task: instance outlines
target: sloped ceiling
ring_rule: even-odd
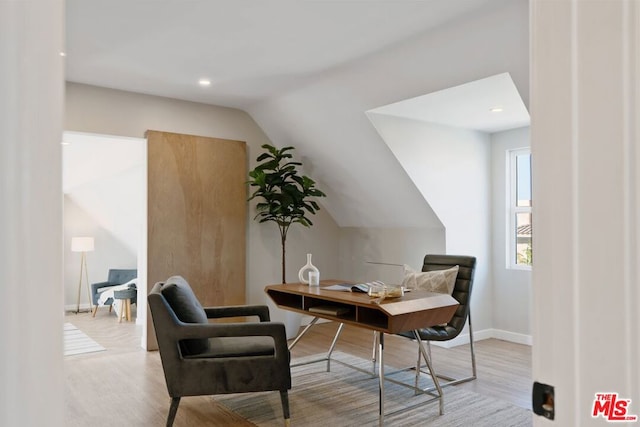
[[[165,0],[152,2],[67,0],[67,77],[70,81],[245,109],[276,145],[295,145],[307,171],[329,195],[321,202],[340,226],[391,227],[395,226],[440,227],[439,221],[366,117],[366,111],[508,71],[524,101],[528,105],[528,20],[527,0],[399,1],[245,1],[223,0],[182,2]],[[212,81],[211,87],[201,88],[195,82],[204,76]]]
[[[506,72],[510,74],[523,100],[528,104],[528,6],[526,2],[514,1],[460,19],[326,73],[310,85],[250,107],[248,111],[276,144],[295,144],[308,158],[309,171],[329,193],[323,203],[339,225],[367,227],[440,227],[439,220],[366,117],[366,111],[400,101]]]

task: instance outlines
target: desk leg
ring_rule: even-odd
[[[303,330],[288,347],[289,350],[291,350],[306,333],[319,319],[318,317],[314,317],[314,318]]]
[[[433,369],[430,356],[425,349],[422,341],[420,338],[417,330],[414,330],[414,335],[419,347],[420,352],[425,360],[430,373],[432,378],[439,397],[439,414],[443,416],[444,412],[443,392],[439,383],[439,379]]]
[[[330,372],[330,369],[331,355],[337,343],[339,337],[341,333],[344,326],[344,324],[340,323],[328,352],[326,358],[327,356],[327,372]]]
[[[378,336],[377,332],[374,331],[373,336],[372,357],[372,373],[375,377],[376,371],[377,352],[378,348]]]
[[[378,330],[376,333],[378,340],[379,374],[379,426],[384,426],[384,405],[385,401],[384,396],[384,383],[385,379],[384,374],[384,333]]]

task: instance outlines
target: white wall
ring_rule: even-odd
[[[134,137],[143,137],[145,131],[149,129],[246,141],[248,150],[248,169],[255,167],[255,159],[261,151],[260,145],[268,143],[280,145],[280,141],[270,141],[248,114],[239,110],[176,100],[71,83],[67,83],[65,130]],[[293,282],[300,267],[306,263],[306,253],[313,253],[314,264],[320,269],[322,277],[337,277],[338,271],[339,229],[326,210],[321,210],[313,219],[313,228],[291,227],[287,243],[287,279]],[[259,224],[252,219],[255,215],[255,201],[248,212],[247,255],[247,303],[262,303],[269,302],[263,290],[266,284],[281,283],[280,261],[280,241],[277,227],[273,224]],[[272,319],[284,320],[284,311],[272,309]],[[295,156],[304,162],[306,152],[296,149]],[[313,169],[304,171],[314,177]]]
[[[137,268],[138,253],[140,249],[145,191],[144,182],[145,141],[141,139],[125,138],[109,138],[94,135],[65,133],[65,140],[69,145],[63,146],[64,229],[64,257],[65,309],[76,309],[79,277],[80,254],[69,251],[71,238],[75,236],[92,236],[95,240],[95,251],[87,253],[87,266],[89,283],[106,281],[109,268]],[[83,288],[81,294],[81,308],[88,308],[87,288],[83,277]]]
[[[555,421],[534,416],[534,426],[601,426],[607,423],[603,418],[591,418],[595,393],[619,393],[618,399],[630,399],[629,414],[640,416],[640,264],[640,238],[640,66],[640,6],[638,2],[604,1],[551,2],[544,0],[532,0],[532,56],[532,113],[533,221],[535,253],[533,273],[533,380],[555,386]]]
[[[479,338],[483,337],[481,331],[491,329],[493,325],[493,298],[491,280],[491,207],[490,156],[491,150],[489,136],[485,133],[432,124],[410,119],[369,112],[370,119],[397,159],[445,227],[446,253],[475,256],[477,260],[472,301],[473,322]]]
[[[63,87],[63,60],[59,54],[63,47],[63,27],[64,3],[56,1],[18,1],[0,1],[0,61],[2,72],[0,80],[0,219],[0,286],[2,290],[0,311],[0,426],[47,426],[56,427],[64,425],[64,399],[62,283],[62,231],[61,150]]]
[[[517,342],[531,344],[531,304],[532,300],[531,279],[531,270],[507,269],[506,252],[508,221],[508,178],[507,174],[508,156],[507,150],[530,147],[530,127],[526,127],[491,134],[492,211],[492,255],[493,299],[494,303],[493,324],[495,336]]]
[[[367,228],[345,227],[340,229],[340,255],[339,259],[340,273],[339,278],[361,282],[380,280],[389,284],[401,284],[403,277],[403,267],[394,265],[369,264],[372,262],[403,265],[407,264],[417,270],[421,269],[424,256],[429,253],[444,253],[445,247],[445,241],[444,228]]]

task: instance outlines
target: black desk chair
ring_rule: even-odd
[[[459,269],[452,295],[460,304],[451,320],[445,325],[429,327],[417,330],[420,340],[427,343],[429,355],[430,353],[430,341],[448,341],[457,337],[462,331],[468,321],[472,375],[464,378],[457,379],[441,375],[437,377],[446,381],[440,383],[441,387],[457,384],[473,380],[477,378],[472,325],[470,309],[470,303],[476,263],[476,258],[469,256],[445,255],[425,255],[422,272],[448,269],[458,265]],[[421,363],[422,359],[420,351],[418,351],[418,360],[416,368],[416,389],[421,371]],[[410,339],[416,339],[413,330],[397,334]],[[426,389],[425,391],[431,391],[434,389]]]
[[[290,357],[283,323],[270,322],[268,306],[237,306],[202,308],[187,282],[181,276],[173,276],[164,283],[157,283],[150,292],[148,299],[171,403],[166,425],[172,426],[182,396],[192,396],[279,390],[282,403],[285,425],[289,425],[289,412],[288,391],[291,387]],[[261,322],[245,323],[208,323],[208,319],[238,316],[258,316]]]

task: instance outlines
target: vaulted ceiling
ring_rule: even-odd
[[[529,81],[528,8],[527,0],[461,0],[389,1],[348,0],[340,1],[254,0],[130,1],[66,0],[66,80],[100,86],[238,108],[248,112],[276,145],[295,145],[309,172],[329,195],[322,203],[340,226],[431,226],[439,221],[366,117],[366,111],[498,74],[509,73],[523,101],[528,104]],[[211,80],[208,87],[198,85],[199,78]]]

